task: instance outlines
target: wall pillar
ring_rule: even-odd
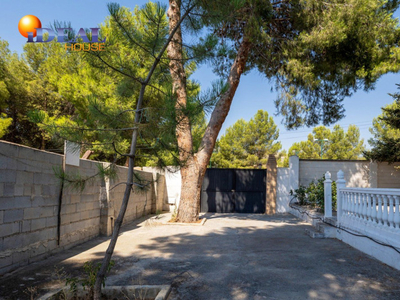
[[[370,188],[378,188],[378,175],[377,177],[378,171],[378,163],[376,162],[371,161],[369,167],[369,180]]]
[[[290,190],[294,190],[293,191],[299,188],[299,157],[296,155],[289,157],[289,176]]]
[[[324,189],[324,216],[325,218],[329,218],[332,217],[332,184],[331,175],[329,171],[328,170],[325,174]]]
[[[114,210],[112,206],[112,202],[110,200],[109,194],[110,182],[109,178],[101,178],[100,193],[99,199],[100,205],[100,235],[111,236],[114,226]],[[108,167],[110,163],[103,163],[104,168]]]
[[[343,207],[343,203],[342,203],[344,199],[342,199],[342,194],[340,190],[346,187],[346,182],[344,179],[344,172],[341,170],[339,170],[337,174],[336,186],[337,190],[337,224],[339,227],[341,220],[341,218],[343,213],[342,209]]]
[[[267,166],[266,199],[266,214],[271,215],[276,213],[276,203],[277,175],[277,163],[275,155],[269,155]]]

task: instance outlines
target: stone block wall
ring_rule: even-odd
[[[62,165],[63,157],[60,155],[37,150],[9,143],[1,142],[0,153],[0,274],[17,267],[33,261],[33,257],[39,257],[45,253],[57,248],[57,223],[58,201],[61,185],[54,173],[53,167]]]
[[[400,163],[397,163],[389,164],[385,162],[380,162],[382,163],[377,163],[377,187],[382,188],[400,188]]]
[[[60,246],[71,246],[91,239],[99,235],[100,229],[100,195],[99,197],[101,183],[99,178],[87,182],[84,189],[81,191],[65,183],[63,190],[61,212]],[[66,165],[65,172],[68,174],[76,174],[85,178],[92,176],[95,176],[98,171],[97,162],[80,159],[80,167]]]
[[[62,169],[63,163],[63,155],[56,154],[6,142],[0,141],[0,275],[16,268],[41,259],[51,254],[91,239],[101,234],[110,235],[113,228],[113,221],[118,215],[126,185],[120,184],[111,190],[117,183],[126,181],[127,173],[127,167],[117,167],[118,179],[102,181],[98,176],[87,183],[82,192],[64,184],[61,195],[61,181],[55,174],[55,169]],[[138,193],[132,193],[124,221],[126,224],[141,216],[156,212],[157,208],[162,207],[167,198],[164,176],[156,175],[161,180],[153,181],[153,173],[139,172],[141,177],[147,180],[149,185],[146,192]],[[78,174],[83,177],[94,176],[98,171],[97,162],[81,159],[79,167],[66,165],[65,170],[68,174]],[[60,216],[60,235],[58,237],[58,220]],[[61,208],[59,216],[59,209],[60,195],[61,197]]]
[[[151,213],[155,213],[156,211],[154,202],[156,199],[154,188],[153,179],[152,173],[134,170],[138,177],[146,181],[142,183],[148,185],[142,190],[134,185],[128,205],[123,224],[129,223],[135,219]],[[109,194],[109,197],[112,201],[111,208],[113,212],[109,215],[115,220],[117,218],[122,202],[125,190],[125,185],[114,186],[121,181],[121,178],[126,178],[128,169],[124,167],[120,167],[118,170],[118,179],[110,181],[110,188],[112,188]]]
[[[315,181],[319,179],[328,171],[332,174],[332,180],[336,181],[336,175],[339,170],[343,171],[345,175],[345,179],[348,187],[360,187],[364,188],[370,186],[369,181],[369,166],[370,162],[365,160],[306,160],[300,159],[299,164],[299,181],[300,185],[308,186],[313,179]]]

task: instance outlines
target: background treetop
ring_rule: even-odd
[[[369,129],[372,135],[373,133],[373,137],[368,141],[372,148],[364,153],[366,158],[378,161],[396,162],[400,161],[400,93],[391,94],[394,100],[394,102],[382,108],[382,114],[373,120],[373,127]]]
[[[368,90],[373,89],[376,81],[382,74],[399,71],[400,52],[398,45],[400,31],[397,19],[392,17],[400,1],[353,0],[311,1],[298,0],[294,1],[245,0],[247,1],[200,0],[195,15],[187,20],[186,27],[200,36],[200,43],[187,49],[198,63],[207,62],[219,76],[226,77],[241,42],[248,40],[251,46],[245,71],[256,69],[274,82],[279,95],[276,104],[278,111],[284,118],[285,125],[290,129],[304,125],[313,126],[319,123],[330,125],[344,117],[343,99],[360,89]]]
[[[234,125],[228,128],[223,136],[217,142],[215,150],[211,159],[211,166],[221,168],[254,168],[260,165],[264,168],[268,159],[268,155],[277,153],[281,148],[281,143],[276,141],[279,137],[279,131],[272,117],[265,111],[259,110],[253,118],[247,122],[242,119],[238,120]]]

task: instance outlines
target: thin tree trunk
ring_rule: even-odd
[[[106,274],[118,237],[119,233],[128,204],[133,184],[134,165],[136,152],[136,148],[138,133],[138,128],[133,130],[130,151],[128,155],[127,154],[129,160],[128,173],[126,187],[119,214],[115,222],[113,231],[109,246],[108,246],[99,271],[97,274],[94,289],[93,300],[101,300],[101,291],[102,283],[104,282]],[[180,30],[180,26],[183,19],[187,17],[189,13],[195,6],[190,6],[182,17],[170,31],[170,34],[162,49],[156,58],[146,78],[142,83],[137,105],[135,116],[135,125],[139,123],[142,106],[145,90],[156,68],[160,61],[163,54],[166,50],[177,30]]]
[[[185,163],[181,168],[181,177],[182,181],[180,198],[180,202],[177,215],[177,221],[184,222],[197,222],[200,210],[200,194],[202,182],[218,135],[224,121],[228,113],[242,74],[245,68],[251,45],[248,39],[244,37],[241,43],[235,60],[231,68],[228,80],[228,89],[221,97],[217,103],[203,137],[198,153],[193,154],[191,130],[189,119],[181,111],[182,108],[186,108],[187,101],[186,88],[186,75],[183,64],[182,57],[182,38],[181,31],[178,30],[167,50],[170,60],[170,71],[173,81],[173,90],[176,97],[176,109],[178,125],[176,131],[180,160]],[[173,28],[180,18],[180,0],[169,0],[170,6],[168,13],[170,28]]]
[[[133,184],[133,179],[134,165],[138,132],[137,128],[133,130],[130,151],[128,155],[129,159],[128,173],[126,187],[124,195],[119,214],[114,224],[114,228],[110,242],[105,255],[103,259],[101,267],[97,275],[96,280],[94,287],[94,300],[101,300],[101,289],[109,264],[110,266],[111,259],[118,237],[119,233],[128,204]],[[139,99],[137,104],[137,108],[135,116],[135,124],[138,124],[140,119],[140,110],[142,106],[143,98],[146,85],[142,84]]]

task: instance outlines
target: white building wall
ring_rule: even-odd
[[[276,205],[277,203],[276,212],[279,213],[286,213],[290,212],[289,204],[290,200],[290,177],[289,168],[278,168],[277,171],[277,196]]]
[[[153,174],[159,173],[165,176],[167,191],[168,199],[168,203],[164,207],[165,210],[173,211],[178,208],[180,199],[181,185],[181,175],[180,170],[176,167],[169,167],[166,169],[161,170],[157,168],[153,167],[141,167],[140,169],[147,172],[153,172]]]
[[[171,206],[170,209],[172,211],[179,206],[181,189],[181,175],[180,170],[177,170],[173,172],[167,171],[165,171],[166,182],[168,193],[168,201]]]

